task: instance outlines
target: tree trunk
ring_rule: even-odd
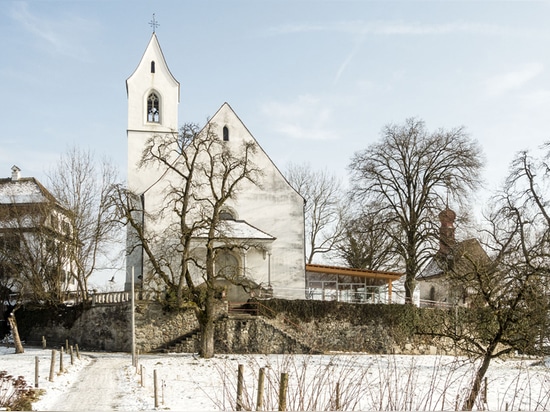
[[[413,304],[414,302],[414,296],[415,282],[413,277],[406,274],[406,279],[404,284],[405,288],[405,303],[408,304]]]
[[[487,349],[483,357],[482,362],[479,368],[476,373],[470,392],[461,410],[467,411],[471,411],[480,392],[483,379],[488,369],[490,362],[492,358],[493,351],[496,345],[492,343]]]
[[[14,341],[15,350],[15,354],[24,353],[24,349],[19,335],[16,320],[15,315],[13,312],[9,315],[8,320]]]
[[[206,293],[205,304],[203,312],[201,315],[202,320],[200,324],[201,329],[200,356],[204,358],[212,358],[215,353],[215,333],[214,310],[214,305],[213,290],[209,287]]]
[[[215,353],[214,345],[215,327],[214,323],[210,318],[201,328],[201,349],[199,355],[203,358],[212,358]]]

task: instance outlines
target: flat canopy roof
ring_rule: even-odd
[[[306,272],[326,274],[340,275],[376,279],[397,280],[404,275],[401,273],[385,271],[377,271],[362,269],[356,269],[323,265],[313,264],[306,264]]]

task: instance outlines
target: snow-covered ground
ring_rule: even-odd
[[[260,367],[265,369],[264,410],[276,410],[278,406],[278,392],[281,373],[288,373],[287,410],[334,410],[338,406],[344,410],[453,410],[460,406],[466,394],[474,368],[471,362],[462,358],[431,356],[377,356],[364,354],[308,355],[220,355],[206,361],[190,354],[144,355],[138,358],[139,368],[132,367],[130,354],[115,353],[85,353],[71,366],[68,354],[64,358],[65,371],[59,374],[59,351],[56,357],[55,377],[53,383],[48,381],[52,351],[26,347],[25,354],[15,354],[14,349],[2,347],[0,351],[0,370],[6,370],[12,375],[25,377],[29,385],[34,386],[35,358],[39,359],[39,388],[45,390],[45,394],[34,406],[34,410],[155,410],[154,383],[154,370],[157,376],[157,409],[182,410],[235,410],[238,365],[244,365],[244,382],[243,409],[254,409],[257,401],[257,384]],[[487,375],[487,404],[477,404],[477,409],[502,410],[547,410],[550,406],[550,369],[535,359],[494,360]],[[139,372],[143,370],[143,385]]]

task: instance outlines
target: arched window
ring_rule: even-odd
[[[155,61],[151,61],[151,73],[155,73]]]
[[[227,127],[228,126],[224,126],[223,131],[223,141],[229,141],[229,131]]]
[[[429,299],[431,302],[435,302],[436,299],[435,288],[434,286],[431,286],[429,295]]]
[[[222,220],[235,220],[235,216],[234,215],[230,210],[224,209],[219,213],[219,219]]]
[[[159,123],[160,121],[159,98],[157,94],[153,92],[153,93],[149,94],[147,101],[147,121],[150,122]]]
[[[226,250],[220,250],[217,254],[215,262],[216,273],[217,277],[228,279],[236,278],[239,274],[239,266],[238,259],[230,252]]]

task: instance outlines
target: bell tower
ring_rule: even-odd
[[[178,133],[178,107],[180,95],[180,84],[171,73],[167,65],[155,32],[154,32],[136,69],[126,81],[128,104],[128,125],[127,132],[128,154],[128,187],[137,194],[141,194],[156,181],[157,176],[150,170],[140,171],[137,166],[145,144],[148,139],[156,134],[171,133]]]
[[[136,205],[138,209],[147,210],[147,205],[158,197],[152,187],[160,179],[161,171],[155,167],[139,168],[138,164],[141,158],[146,142],[155,135],[178,133],[178,109],[180,94],[180,85],[169,70],[154,30],[151,38],[136,69],[126,81],[128,104],[127,149],[127,181],[128,189],[134,193],[140,200],[141,206]],[[129,291],[131,287],[133,274],[135,285],[140,286],[143,279],[144,267],[144,254],[141,248],[135,232],[129,228],[127,235],[127,242],[126,277],[125,290]],[[144,224],[144,215],[140,218]]]

